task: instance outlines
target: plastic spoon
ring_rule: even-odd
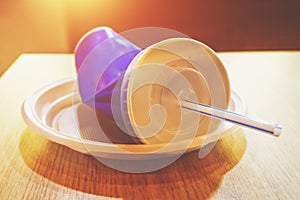
[[[261,131],[278,137],[281,133],[282,132],[282,128],[279,124],[271,122],[267,122],[260,120],[256,119],[223,109],[217,108],[211,106],[198,103],[187,100],[181,100],[181,107],[187,109],[209,116],[220,119],[239,125],[259,131]]]

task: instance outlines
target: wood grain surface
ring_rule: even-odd
[[[46,139],[28,128],[21,118],[20,108],[25,98],[42,86],[63,78],[74,76],[74,70],[73,55],[55,54],[22,54],[3,76],[0,81],[0,199],[109,199],[113,198],[122,199],[261,199],[300,199],[300,141],[299,137],[300,121],[300,52],[248,52],[240,53],[236,52],[219,54],[228,69],[231,80],[232,86],[243,98],[248,106],[248,115],[281,123],[284,129],[279,139],[247,129],[241,129],[219,141],[205,158],[199,159],[198,151],[186,154],[167,167],[155,172],[140,174],[132,174],[117,171],[106,166],[91,156],[80,153]]]

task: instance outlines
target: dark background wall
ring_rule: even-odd
[[[4,72],[18,55],[25,52],[36,52],[71,53],[81,36],[92,28],[105,25],[112,27],[115,31],[120,32],[133,28],[149,26],[161,27],[173,29],[188,35],[207,44],[217,51],[264,50],[300,50],[300,0],[294,0],[192,0],[188,1],[164,0],[154,0],[148,1],[134,0],[11,0],[0,0],[0,74]]]

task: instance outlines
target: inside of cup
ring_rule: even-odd
[[[212,132],[218,128],[220,124],[220,120],[213,119],[190,110],[184,109],[180,106],[180,101],[186,100],[214,106],[226,109],[229,103],[230,89],[228,77],[225,69],[222,63],[214,60],[217,56],[197,42],[191,39],[176,38],[163,41],[148,48],[138,55],[136,59],[132,61],[128,69],[130,72],[125,74],[124,81],[127,86],[127,107],[126,111],[128,115],[130,125],[139,140],[146,144],[167,143],[194,137]],[[199,65],[199,59],[203,61],[205,65]],[[199,56],[194,54],[200,53]]]
[[[156,82],[161,82],[159,83],[147,84],[134,91],[131,98],[131,108],[130,113],[135,132],[139,139],[144,143],[152,144],[159,143],[166,143],[185,139],[192,138],[196,135],[201,135],[206,134],[209,126],[210,118],[189,110],[182,109],[180,105],[182,100],[188,99],[205,104],[210,104],[210,97],[207,83],[201,74],[192,69],[183,69],[171,74],[168,78],[161,81],[157,80],[159,76],[156,70]],[[142,76],[143,70],[141,70],[138,76]]]

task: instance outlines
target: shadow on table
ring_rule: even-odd
[[[186,154],[169,166],[160,170],[154,172],[141,174],[132,174],[117,171],[106,166],[91,156],[79,153],[64,146],[52,142],[39,135],[30,129],[26,129],[23,133],[20,140],[19,148],[21,155],[25,162],[33,171],[50,180],[56,183],[72,189],[91,194],[111,197],[130,198],[157,199],[158,197],[162,199],[170,198],[173,199],[192,199],[190,198],[205,199],[210,197],[216,192],[222,181],[224,175],[238,163],[244,154],[246,147],[246,141],[244,133],[241,129],[235,133],[224,138],[216,143],[215,148],[204,158],[198,159],[198,151]]]

